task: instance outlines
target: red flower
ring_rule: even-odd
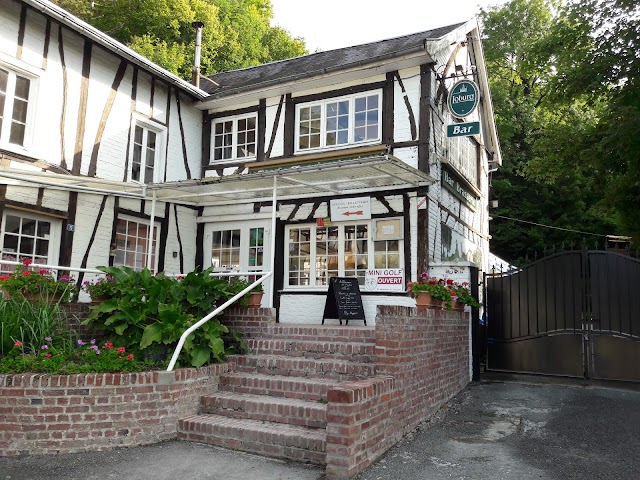
[[[104,346],[104,347],[108,349],[112,349],[113,348],[113,344],[110,342],[106,342]]]
[[[50,272],[46,269],[41,269],[37,272],[41,275],[46,275]]]
[[[47,358],[49,358],[53,355],[51,353],[47,353],[45,356]]]
[[[134,355],[132,354],[128,354],[130,355],[127,355],[126,359],[130,361],[134,359]]]
[[[26,271],[22,272],[22,275],[25,276],[31,276],[32,274],[32,272],[30,271]]]
[[[22,263],[26,266],[28,266],[32,264],[32,261],[28,259],[25,259]]]
[[[1,276],[0,277],[0,281],[4,281],[9,279],[12,277],[9,275],[3,275]]]
[[[21,347],[23,345],[21,341],[16,341],[14,344],[15,347]]]
[[[437,282],[434,280],[429,280],[428,283],[430,285],[435,285]]]
[[[447,285],[451,285],[455,282],[451,279],[447,279],[446,282]]]
[[[117,349],[118,353],[125,353],[126,350],[125,347],[120,347]]]

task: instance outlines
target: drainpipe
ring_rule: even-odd
[[[194,63],[192,69],[192,84],[199,89],[200,77],[201,50],[202,33],[202,29],[204,26],[204,22],[196,21],[191,24],[196,30],[195,53],[194,59]]]

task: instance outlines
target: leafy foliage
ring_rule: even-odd
[[[227,70],[246,67],[306,54],[304,39],[291,37],[285,30],[269,25],[274,15],[270,0],[174,0],[114,0],[94,3],[76,0],[53,0],[59,5],[170,71],[186,79],[191,78],[191,69],[195,40],[195,33],[191,23],[195,21],[203,21],[201,67],[203,74],[210,74]]]
[[[118,372],[127,372],[145,370],[154,366],[148,362],[139,361],[133,353],[128,352],[125,347],[115,347],[110,341],[100,345],[94,340],[85,342],[80,339],[74,342],[69,338],[63,337],[48,337],[35,348],[28,348],[21,342],[15,342],[13,349],[4,357],[0,359],[0,373],[19,373],[28,372],[58,374]]]
[[[579,243],[585,235],[570,230],[599,234],[633,234],[632,222],[624,218],[626,212],[638,212],[638,198],[633,199],[634,182],[628,152],[637,151],[637,139],[607,120],[614,113],[611,109],[622,97],[613,93],[621,82],[627,85],[629,77],[610,73],[621,70],[613,64],[627,64],[627,54],[613,61],[606,46],[615,50],[621,36],[629,41],[632,36],[611,30],[605,35],[597,35],[608,22],[596,19],[618,3],[631,4],[626,0],[596,0],[572,3],[565,7],[553,0],[512,0],[501,6],[484,10],[481,16],[485,38],[484,45],[504,163],[492,179],[492,196],[500,201],[500,207],[492,213],[492,251],[514,263],[521,263],[555,244]],[[635,117],[632,111],[626,110],[630,122]],[[532,224],[552,225],[552,229]],[[616,107],[618,121],[622,118]]]
[[[38,349],[49,336],[63,333],[64,316],[60,309],[58,304],[52,304],[46,301],[32,302],[20,297],[15,297],[8,299],[0,298],[0,356],[5,355],[12,349],[16,341],[20,342],[24,347],[33,351]]]
[[[32,269],[30,260],[24,260],[22,265],[17,266],[12,273],[4,275],[0,275],[0,288],[11,297],[22,297],[34,295],[41,296],[46,299],[61,301],[68,301],[70,297],[77,292],[77,287],[74,278],[67,275],[61,275],[60,278],[55,278],[49,269]]]
[[[137,348],[152,354],[159,348],[175,347],[180,337],[188,328],[215,309],[217,304],[225,301],[243,289],[241,282],[229,282],[210,276],[211,268],[200,272],[191,272],[179,280],[167,277],[163,273],[153,276],[149,270],[135,271],[127,267],[99,267],[113,279],[114,294],[111,298],[92,308],[92,312],[86,322],[97,328],[105,330],[116,345]],[[229,349],[225,347],[223,337],[230,332],[216,317],[204,324],[187,337],[179,361],[183,364],[188,364],[198,367],[212,361],[222,361]]]

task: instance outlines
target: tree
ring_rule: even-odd
[[[559,56],[563,53],[559,35],[561,27],[569,29],[569,20],[555,0],[513,0],[501,6],[482,11],[483,40],[504,164],[492,180],[492,197],[499,200],[501,207],[494,212],[491,226],[492,251],[515,263],[542,253],[553,245],[577,243],[583,235],[570,230],[606,234],[616,230],[611,215],[603,201],[603,193],[593,172],[584,168],[566,168],[580,155],[579,140],[597,124],[597,105],[578,95],[558,101]],[[549,225],[557,228],[546,228],[533,224]]]
[[[307,54],[304,39],[291,37],[287,32],[278,27],[271,27],[270,22],[274,14],[270,0],[176,0],[107,0],[95,3],[79,0],[54,0],[54,2],[168,70],[186,79],[190,79],[196,32],[190,24],[196,20],[205,23],[202,34],[201,71],[206,74],[260,64],[266,62]]]

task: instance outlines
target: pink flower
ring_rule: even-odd
[[[118,353],[125,353],[126,350],[125,347],[120,347],[117,349]]]
[[[130,361],[134,359],[134,355],[132,354],[128,354],[130,355],[127,355],[126,359]]]
[[[21,347],[23,345],[21,341],[16,341],[14,344],[15,347]]]
[[[42,345],[41,348],[43,350],[47,350],[48,348],[49,347],[45,344],[46,345]]]
[[[48,353],[44,356],[47,358],[51,358],[52,354],[50,353]]]
[[[21,273],[23,274],[22,275],[26,277],[27,276],[31,276],[32,274],[32,272],[30,271],[25,271]]]
[[[113,344],[110,342],[106,342],[104,346],[104,347],[108,349],[112,349],[113,348]]]

